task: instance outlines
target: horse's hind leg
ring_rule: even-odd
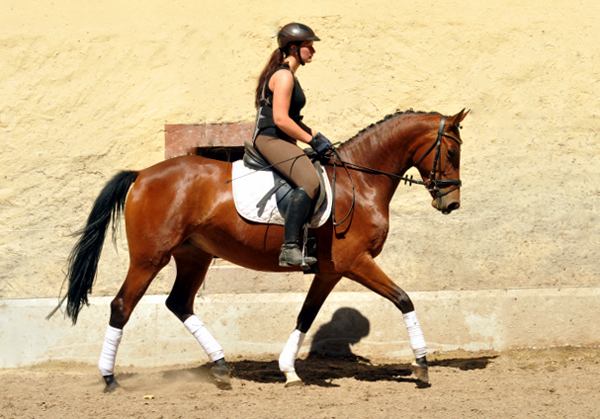
[[[286,387],[298,385],[302,385],[302,381],[295,372],[295,359],[307,333],[324,302],[332,290],[341,278],[341,275],[327,275],[317,274],[314,278],[297,320],[296,328],[288,340],[279,358],[279,364],[280,370],[286,375]]]
[[[123,329],[130,317],[133,310],[142,297],[157,274],[167,263],[164,261],[157,265],[147,264],[140,266],[131,260],[129,270],[126,279],[117,295],[111,303],[111,315],[104,342],[98,366],[101,373],[106,383],[105,392],[112,392],[119,386],[114,376],[114,367],[119,344],[123,333]]]
[[[190,244],[186,244],[173,255],[176,263],[177,275],[172,291],[166,301],[167,306],[183,323],[186,328],[198,341],[214,364],[212,372],[218,386],[224,388],[230,388],[229,370],[225,361],[222,347],[207,329],[203,323],[194,313],[194,303],[195,297],[204,279],[213,257],[214,256]]]

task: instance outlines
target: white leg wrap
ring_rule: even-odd
[[[123,334],[123,330],[112,327],[109,324],[106,334],[98,366],[102,376],[106,376],[113,375],[114,373],[115,362],[118,348]]]
[[[305,338],[306,334],[299,331],[300,330],[295,330],[291,335],[286,344],[284,349],[279,358],[279,366],[281,371],[285,373],[290,373],[295,371],[295,360],[299,350]]]
[[[206,353],[213,362],[224,358],[223,348],[219,344],[196,315],[192,315],[183,323],[190,333],[194,335]]]
[[[427,352],[427,349],[424,337],[419,323],[416,315],[415,311],[403,314],[403,315],[409,338],[409,341],[414,354],[417,359],[426,356]]]

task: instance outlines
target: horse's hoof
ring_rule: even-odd
[[[418,382],[418,387],[422,388],[423,387],[429,387],[430,385],[429,381],[428,368],[427,362],[425,356],[416,360],[411,366],[413,374],[417,377]]]
[[[231,390],[232,388],[230,377],[226,375],[225,376],[216,374],[212,374],[215,381],[217,387],[221,390]]]
[[[215,365],[211,368],[211,372],[216,384],[219,389],[226,390],[232,390],[231,380],[229,376],[229,369],[224,359],[219,360],[215,361]]]
[[[103,376],[104,380],[105,380],[106,386],[103,391],[105,393],[112,393],[116,391],[120,386],[113,375],[108,375],[110,376]]]
[[[303,386],[304,384],[300,378],[296,373],[297,372],[293,371],[291,372],[285,372],[286,380],[285,387],[287,388],[288,387]]]

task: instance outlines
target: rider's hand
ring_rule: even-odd
[[[320,133],[317,133],[308,144],[312,147],[319,156],[322,156],[328,151],[332,148],[331,142],[324,136]]]

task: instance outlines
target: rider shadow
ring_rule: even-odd
[[[331,382],[336,379],[351,378],[361,381],[387,381],[413,383],[419,383],[416,379],[411,377],[412,373],[410,363],[378,364],[373,364],[367,359],[352,352],[352,346],[368,335],[370,330],[370,321],[355,309],[345,307],[337,310],[332,317],[331,321],[321,326],[314,336],[308,356],[304,359],[296,359],[296,371],[305,384],[327,387],[336,387],[340,386]],[[266,383],[285,383],[285,376],[279,371],[278,360],[265,362],[244,360],[230,363],[232,377],[238,379]],[[458,359],[449,359],[430,362],[430,367],[435,366],[465,370],[484,369],[495,356],[483,356],[485,357]]]
[[[352,352],[351,347],[369,334],[370,328],[370,321],[358,311],[352,308],[345,307],[339,309],[334,313],[330,322],[321,326],[314,336],[309,353],[309,357],[322,357],[345,358],[368,361]]]
[[[327,387],[338,387],[339,385],[331,383],[334,379],[351,378],[362,381],[393,381],[416,382],[416,380],[408,378],[412,374],[410,364],[380,365],[374,365],[367,359],[352,352],[352,346],[358,343],[370,333],[370,321],[357,310],[345,307],[337,310],[332,317],[331,321],[321,326],[314,336],[308,356],[303,360],[297,360],[297,368],[305,384]]]
[[[352,346],[368,335],[370,331],[370,321],[356,309],[345,307],[337,310],[333,315],[331,321],[321,326],[314,336],[308,356],[304,359],[296,359],[296,369],[305,384],[328,387],[337,386],[330,381],[340,378],[352,378],[368,381],[390,380],[403,381],[416,381],[398,377],[407,377],[411,375],[410,365],[398,365],[376,366],[371,364],[369,360],[352,352]],[[232,376],[236,378],[261,382],[285,382],[285,378],[279,370],[277,361],[265,362],[243,361],[229,364],[232,368]]]

